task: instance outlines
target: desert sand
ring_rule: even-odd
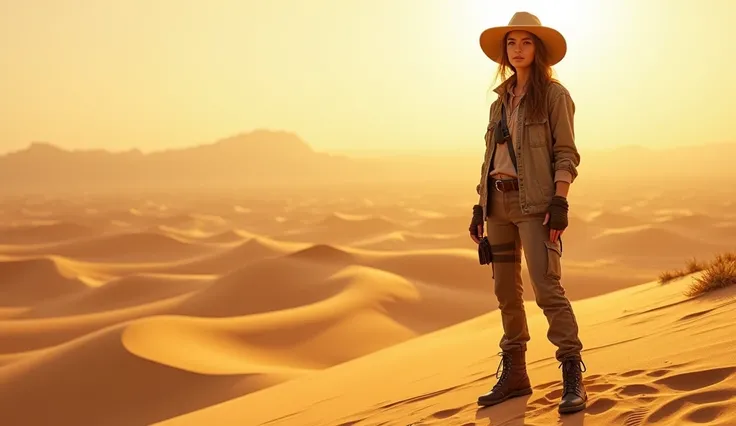
[[[602,193],[593,185],[572,189],[570,227],[563,236],[563,283],[580,320],[590,399],[587,411],[562,418],[556,411],[561,374],[546,335],[546,320],[536,306],[526,270],[523,275],[532,339],[528,356],[534,395],[482,410],[474,402],[495,383],[501,325],[493,293],[490,267],[478,265],[475,248],[466,231],[474,198],[472,186],[443,191],[442,196],[423,188],[262,194],[230,193],[45,196],[7,196],[0,207],[0,424],[7,425],[399,425],[543,425],[736,424],[736,286],[692,298],[684,293],[703,271],[690,272],[663,285],[656,280],[662,271],[682,267],[693,257],[704,261],[733,248],[736,220],[731,203],[717,194],[690,194],[686,204],[677,188],[629,194],[622,188]]]

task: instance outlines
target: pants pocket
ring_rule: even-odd
[[[548,240],[544,241],[546,248],[547,257],[547,261],[546,276],[549,278],[559,280],[561,277],[561,249],[559,240],[553,243]]]

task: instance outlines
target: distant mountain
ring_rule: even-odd
[[[138,150],[116,153],[100,150],[82,150],[68,151],[47,143],[32,143],[28,148],[0,156],[0,176],[4,187],[33,188],[55,188],[73,187],[82,189],[109,188],[154,188],[228,186],[233,187],[256,186],[303,181],[309,183],[328,183],[344,176],[358,175],[369,172],[370,167],[348,158],[315,151],[293,133],[259,130],[253,132],[240,134],[203,145],[144,154]]]
[[[479,174],[483,151],[480,146],[477,156],[462,155],[452,156],[388,156],[380,158],[361,158],[335,155],[316,151],[294,133],[280,131],[256,130],[225,138],[204,145],[146,153],[136,150],[113,152],[102,150],[66,150],[48,143],[34,142],[24,149],[0,156],[0,178],[3,192],[67,190],[71,191],[133,189],[163,190],[176,189],[292,187],[348,183],[402,183],[439,184],[461,182],[474,187]],[[712,145],[675,148],[657,151],[635,146],[618,148],[610,151],[584,151],[580,171],[586,176],[629,180],[636,179],[722,177],[736,178],[736,168],[731,165],[736,153],[736,144]]]
[[[332,186],[341,184],[360,183],[434,182],[438,183],[470,181],[469,187],[474,189],[481,159],[410,156],[375,158],[360,158],[315,151],[304,141],[293,133],[282,131],[257,130],[221,139],[209,144],[145,153],[138,150],[111,152],[104,150],[66,150],[49,143],[33,142],[27,148],[0,156],[0,178],[3,183],[1,192],[53,191],[130,190],[146,189],[151,190],[229,188],[255,188],[317,186]]]

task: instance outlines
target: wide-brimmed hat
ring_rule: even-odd
[[[550,27],[543,26],[538,18],[533,14],[526,12],[517,12],[512,17],[508,25],[489,28],[483,31],[480,36],[480,47],[487,56],[496,63],[500,63],[503,57],[504,44],[502,43],[507,33],[516,30],[521,30],[529,32],[537,36],[544,44],[548,53],[548,61],[550,65],[554,65],[558,63],[565,57],[567,50],[567,44],[563,35],[558,31]]]

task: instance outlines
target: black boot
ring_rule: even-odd
[[[582,373],[585,371],[585,365],[580,357],[572,357],[566,359],[561,362],[561,366],[563,371],[563,390],[561,400],[558,407],[559,413],[574,413],[585,409],[587,404],[587,393],[583,381]]]
[[[525,353],[521,351],[505,352],[501,353],[502,359],[496,374],[498,380],[490,392],[478,397],[477,404],[481,406],[490,406],[495,405],[512,398],[531,394],[532,390],[526,368]],[[501,375],[499,377],[499,371],[502,367]]]

